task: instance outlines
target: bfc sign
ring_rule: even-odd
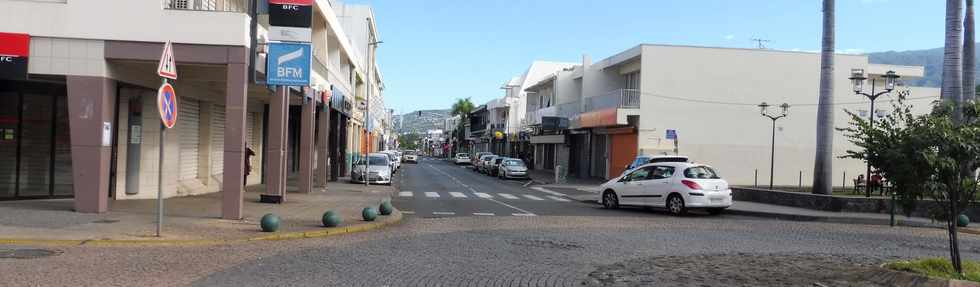
[[[30,36],[26,34],[22,34],[4,33],[0,32],[0,79],[6,79],[23,80],[27,78],[28,72],[28,61],[30,42]]]
[[[311,51],[311,45],[307,43],[269,43],[269,49],[267,65],[267,79],[266,81],[268,85],[290,86],[309,86],[310,80],[310,70],[312,58]]]

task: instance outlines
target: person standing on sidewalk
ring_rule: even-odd
[[[243,186],[247,186],[247,179],[252,169],[252,157],[256,155],[254,151],[251,147],[247,145],[246,147],[244,171],[243,184]]]

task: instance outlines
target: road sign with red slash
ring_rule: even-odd
[[[177,98],[173,87],[168,83],[164,83],[159,89],[157,98],[158,108],[163,125],[167,128],[172,128],[175,126],[177,118]]]

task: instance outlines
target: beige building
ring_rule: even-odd
[[[336,11],[345,10],[342,1],[312,0],[312,57],[310,86],[289,88],[284,96],[278,96],[264,83],[269,30],[268,15],[254,14],[246,0],[169,0],[113,1],[111,10],[127,12],[105,15],[105,7],[82,1],[46,0],[0,1],[6,17],[0,18],[0,36],[24,39],[24,55],[29,67],[21,74],[5,72],[0,80],[0,188],[0,200],[66,197],[74,197],[77,212],[107,212],[111,200],[156,198],[160,127],[155,98],[162,79],[155,72],[165,41],[173,42],[178,78],[174,84],[178,98],[178,124],[166,134],[163,196],[167,197],[216,192],[223,194],[222,217],[238,219],[241,215],[243,184],[266,184],[269,193],[281,193],[287,180],[304,192],[325,187],[328,179],[344,175],[363,133],[363,117],[355,114],[355,99],[364,99],[370,89],[380,98],[384,86],[373,57],[366,61],[367,42],[352,41]],[[352,5],[352,10],[365,11],[368,18],[360,20],[359,38],[377,39],[369,6]],[[252,171],[246,176],[243,169],[251,161]],[[256,153],[250,159],[247,147]],[[377,105],[383,110],[383,100],[378,100]]]

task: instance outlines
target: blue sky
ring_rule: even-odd
[[[352,0],[348,3],[364,3],[374,6],[379,31],[384,42],[378,50],[378,61],[386,83],[385,104],[400,114],[421,109],[448,108],[455,99],[469,97],[477,104],[502,96],[501,84],[524,71],[532,60],[580,62],[582,54],[590,54],[595,62],[641,43],[679,44],[730,47],[755,47],[752,37],[771,40],[766,46],[773,49],[815,51],[820,49],[821,23],[821,0],[639,0],[633,1],[603,0],[498,0]],[[944,1],[932,0],[837,0],[837,51],[868,52],[933,48],[943,45]]]

